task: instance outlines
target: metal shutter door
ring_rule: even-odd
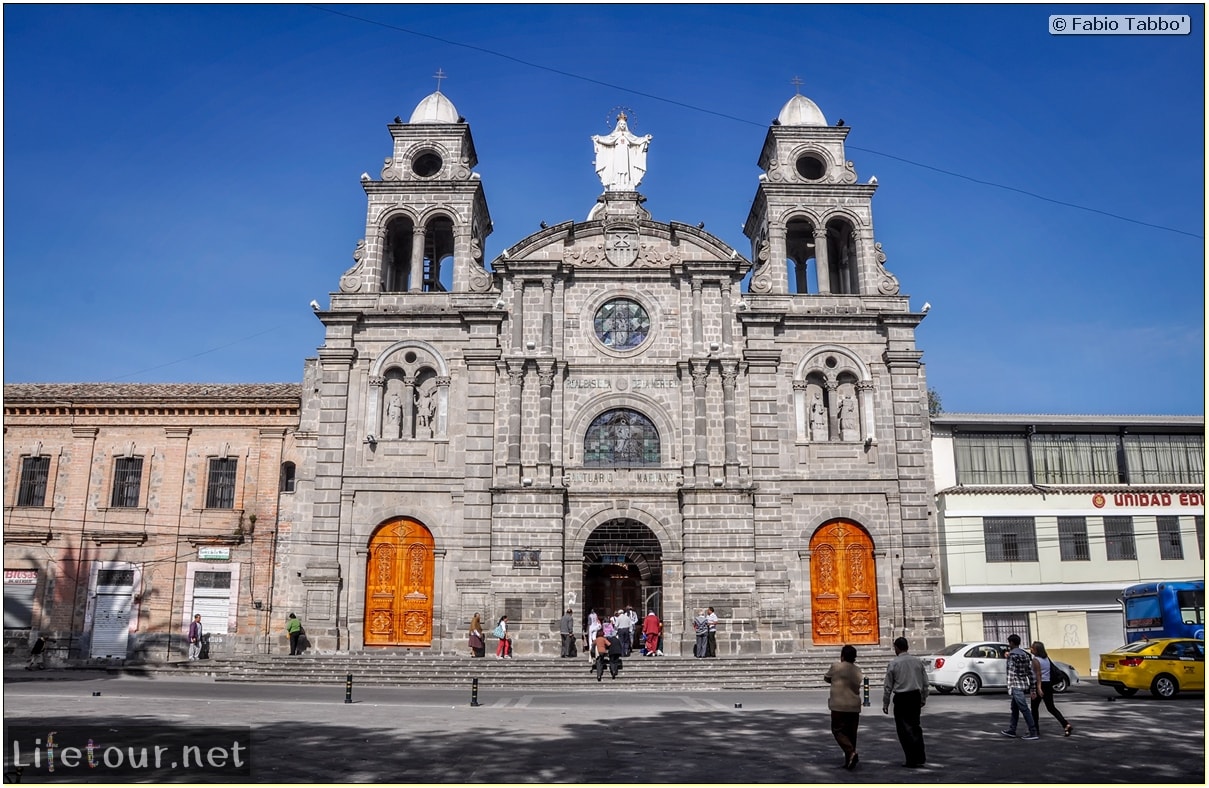
[[[126,658],[130,616],[133,595],[129,593],[122,594],[98,594],[96,598],[90,653],[90,657],[107,657]]]

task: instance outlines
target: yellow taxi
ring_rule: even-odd
[[[1157,698],[1170,699],[1183,690],[1204,690],[1204,676],[1205,654],[1204,641],[1185,638],[1168,638],[1131,642],[1101,656],[1098,677],[1099,684],[1113,687],[1119,695],[1128,697],[1137,693],[1139,689],[1148,689]]]

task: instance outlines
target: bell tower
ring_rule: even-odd
[[[492,278],[483,265],[484,240],[493,230],[479,174],[473,171],[478,161],[470,128],[449,99],[438,90],[421,100],[406,123],[398,117],[387,126],[394,142],[391,157],[385,159],[379,180],[373,180],[366,172],[361,179],[368,201],[365,237],[353,254],[357,264],[341,278],[341,292],[384,293],[486,292],[492,289]]]
[[[858,185],[854,165],[845,159],[844,142],[850,130],[841,121],[830,127],[818,106],[799,92],[787,102],[769,128],[759,159],[759,186],[743,232],[753,243],[753,259],[756,265],[749,289],[754,294],[867,295],[897,295],[899,282],[883,268],[884,256],[874,241],[871,202],[877,180]]]

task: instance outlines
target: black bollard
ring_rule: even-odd
[[[470,706],[473,707],[477,707],[481,705],[478,701],[478,688],[479,678],[472,678],[472,692]]]
[[[353,675],[351,674],[347,674],[346,683],[346,691],[344,703],[351,704],[352,702]]]
[[[866,707],[870,706],[870,701],[869,680],[866,676],[863,681],[863,705]]]

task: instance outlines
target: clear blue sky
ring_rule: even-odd
[[[741,230],[757,186],[757,161],[768,124],[794,92],[793,76],[831,121],[849,124],[848,153],[862,182],[876,174],[875,231],[912,306],[934,305],[917,333],[930,381],[949,412],[1202,414],[1205,401],[1204,13],[1201,6],[1161,7],[1194,17],[1190,36],[1050,36],[1050,13],[1127,13],[1128,6],[729,6],[603,5],[59,6],[4,5],[4,381],[296,382],[324,335],[307,302],[327,302],[364,231],[363,170],[376,177],[392,145],[385,125],[434,90],[437,68],[449,75],[441,88],[470,123],[494,228],[485,252],[488,260],[548,222],[585,218],[602,187],[593,170],[590,135],[606,133],[609,111],[628,106],[634,132],[654,135],[642,190],[655,220],[699,223],[748,256],[751,247]],[[1124,217],[1114,218],[947,175],[932,167]]]

